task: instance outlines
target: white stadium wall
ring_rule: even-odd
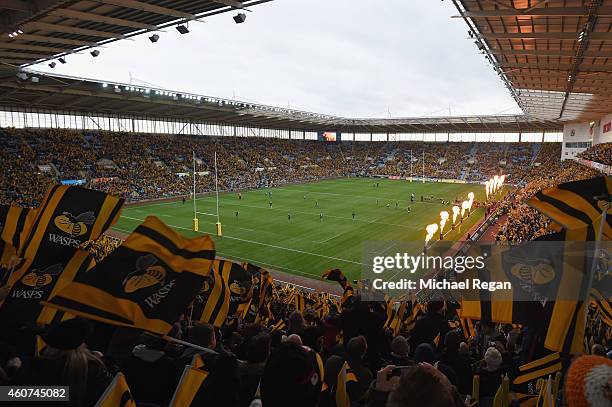
[[[597,139],[594,139],[593,144],[608,143],[612,142],[612,112],[602,118],[599,122],[599,131]]]
[[[571,123],[564,125],[563,136],[562,155],[561,160],[574,159],[578,154],[592,146],[601,143],[612,142],[612,129],[610,129],[612,121],[612,114],[609,114],[596,121],[579,123]]]

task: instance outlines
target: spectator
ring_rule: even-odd
[[[87,321],[76,318],[62,322],[51,328],[43,338],[47,346],[41,355],[33,359],[25,380],[26,384],[38,386],[70,386],[70,406],[79,407],[91,406],[95,403],[111,381],[112,377],[104,363],[97,354],[89,351],[85,343],[91,329]]]
[[[284,407],[288,405],[299,407],[315,407],[319,403],[322,384],[317,368],[314,352],[309,349],[291,342],[285,342],[272,352],[264,368],[261,383],[261,397],[264,407]]]

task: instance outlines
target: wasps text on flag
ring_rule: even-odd
[[[57,310],[44,307],[39,303],[51,297],[68,285],[74,279],[77,274],[82,273],[89,269],[94,263],[92,256],[88,251],[77,249],[73,255],[66,263],[47,258],[39,254],[33,259],[26,259],[22,261],[8,279],[7,284],[10,288],[7,296],[0,305],[0,316],[3,321],[12,322],[20,324],[28,323],[49,324],[55,318]]]
[[[612,240],[612,207],[608,200],[596,197],[609,196],[612,192],[612,176],[605,176],[579,181],[565,183],[539,192],[528,201],[529,205],[535,208],[567,229],[579,229],[590,226],[597,226],[601,223],[602,211],[607,210],[606,222],[603,226],[604,240]]]
[[[165,335],[171,330],[172,325],[193,301],[210,271],[215,252],[213,243],[209,236],[201,236],[190,239],[183,237],[154,217],[150,216],[132,232],[125,242],[97,265],[87,272],[78,274],[73,281],[61,290],[45,304],[74,314],[112,324],[138,328]]]
[[[119,371],[114,377],[112,381],[95,405],[95,407],[136,407],[136,404],[132,396],[127,383],[123,374]]]
[[[74,186],[65,186],[55,185],[47,192],[35,217],[28,237],[18,253],[20,257],[31,259],[39,252],[48,258],[52,258],[67,261],[78,247],[89,240],[95,240],[105,231],[116,222],[119,217],[124,200],[101,192]]]
[[[193,319],[212,324],[216,327],[221,327],[225,322],[229,313],[230,299],[230,290],[226,281],[216,269],[212,267],[210,272],[205,278],[203,283],[192,304],[193,309],[192,316]]]

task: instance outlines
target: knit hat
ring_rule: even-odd
[[[612,405],[609,389],[606,393],[606,388],[612,380],[612,361],[604,357],[591,355],[585,355],[574,360],[568,370],[565,382],[564,393],[569,407],[591,407],[608,406]]]
[[[391,351],[393,356],[404,357],[408,355],[410,349],[407,340],[402,336],[397,336],[392,340],[391,347]]]
[[[284,407],[288,405],[299,407],[313,407],[318,405],[321,391],[322,381],[317,362],[315,352],[309,348],[290,342],[284,342],[275,349],[267,360],[261,380],[261,393],[263,405],[267,407]]]
[[[43,339],[47,345],[60,350],[70,350],[78,348],[82,344],[84,343],[91,332],[91,328],[89,324],[86,320],[80,318],[68,319],[70,320],[63,321],[56,325],[51,327],[43,337]]]
[[[486,370],[490,371],[494,371],[500,368],[502,361],[502,357],[500,352],[494,347],[489,347],[485,353],[484,359],[486,363]]]

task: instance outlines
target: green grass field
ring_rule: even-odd
[[[474,191],[477,201],[484,198],[484,186],[467,184],[410,182],[403,180],[379,179],[379,188],[374,188],[372,179],[353,178],[329,180],[312,183],[243,192],[241,201],[236,193],[221,194],[219,210],[224,237],[213,237],[218,255],[235,260],[248,261],[272,269],[306,277],[319,278],[322,272],[330,268],[340,267],[350,279],[360,278],[364,241],[387,242],[380,255],[395,253],[399,242],[413,255],[422,252],[426,224],[439,222],[439,212],[446,209],[452,215],[451,208],[436,201],[420,203],[420,195],[430,195],[452,201],[457,197],[467,199],[468,192]],[[184,205],[181,201],[162,202],[125,207],[121,218],[114,228],[117,232],[130,233],[147,215],[154,215],[186,236],[192,236],[193,201],[188,200]],[[214,235],[216,218],[215,195],[196,199],[201,232]],[[447,234],[445,240],[456,240],[483,216],[483,209],[476,209],[461,228]],[[272,193],[272,208],[269,207],[268,191]],[[415,202],[410,202],[410,193],[415,193]],[[323,221],[319,220],[321,211],[324,215]],[[450,230],[450,221],[444,232]],[[352,219],[353,210],[356,216]]]

